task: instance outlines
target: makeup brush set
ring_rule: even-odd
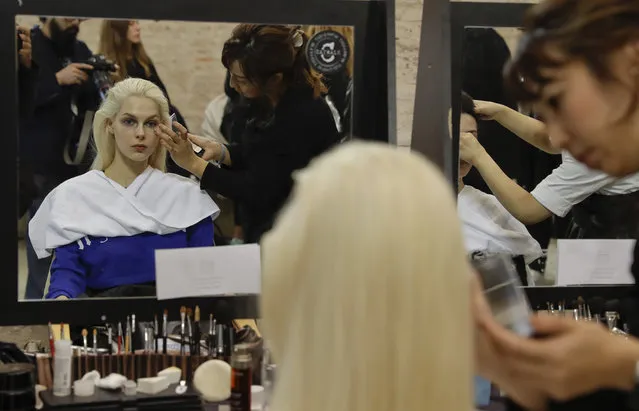
[[[581,296],[567,304],[566,301],[552,302],[547,302],[545,311],[549,315],[570,317],[577,321],[588,321],[598,323],[607,326],[612,334],[628,337],[631,328],[635,329],[632,313],[636,312],[633,301],[613,299],[607,301],[600,297],[593,297],[587,301]],[[536,311],[543,311],[539,309]]]

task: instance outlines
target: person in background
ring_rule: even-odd
[[[54,253],[47,299],[66,299],[82,297],[108,297],[138,295],[155,295],[155,249],[214,246],[213,222],[220,210],[207,193],[201,191],[196,183],[190,179],[165,172],[166,151],[160,143],[154,130],[162,123],[169,124],[168,103],[162,90],[147,80],[129,78],[118,83],[109,91],[94,120],[93,129],[97,153],[91,171],[63,183],[49,194],[29,224],[29,237],[39,258],[45,258]]]
[[[475,252],[504,253],[514,257],[522,256],[528,265],[543,255],[542,250],[538,242],[532,237],[523,224],[513,217],[493,195],[487,194],[471,186],[465,185],[463,179],[469,172],[473,166],[471,163],[464,161],[464,156],[460,155],[457,211],[462,222],[465,243],[469,253]],[[478,119],[473,100],[468,94],[462,92],[461,103],[460,133],[478,140]]]
[[[333,104],[340,117],[340,129],[344,136],[349,137],[351,133],[352,92],[353,84],[354,60],[354,34],[352,26],[322,26],[314,25],[305,27],[305,31],[309,39],[315,35],[323,31],[334,31],[340,34],[345,38],[350,50],[349,58],[343,70],[329,74],[323,74],[322,78],[325,83],[328,90],[327,95],[331,104]]]
[[[543,255],[540,244],[532,237],[524,225],[512,216],[499,202],[493,195],[487,194],[471,186],[465,184],[463,180],[472,168],[471,164],[464,161],[460,157],[457,204],[458,216],[462,223],[462,230],[465,247],[468,254],[472,256],[477,253],[504,254],[512,258],[519,272],[523,284],[527,284],[527,273],[526,266],[532,263]],[[475,138],[479,138],[478,131],[478,117],[472,97],[462,91],[461,102],[460,134],[471,134]],[[491,382],[476,375],[475,380],[475,387],[476,405],[490,405]]]
[[[314,158],[340,142],[340,138],[332,111],[323,97],[327,91],[319,75],[310,68],[303,49],[309,39],[299,28],[291,26],[240,24],[233,31],[231,38],[225,42],[222,54],[222,63],[230,71],[232,87],[248,100],[250,105],[247,124],[240,141],[227,145],[189,134],[185,128],[178,125],[178,134],[164,126],[160,126],[160,137],[176,163],[200,179],[202,188],[216,192],[238,202],[245,243],[259,242],[261,236],[271,228],[276,214],[287,200],[293,185],[292,175],[295,170],[302,169]],[[201,157],[194,153],[191,142],[204,149]],[[223,165],[219,167],[209,163],[211,159]]]
[[[32,59],[38,68],[37,78],[35,82],[35,97],[31,117],[23,125],[19,138],[19,151],[21,167],[29,167],[32,171],[37,193],[28,210],[29,219],[34,216],[45,197],[57,186],[68,179],[76,176],[81,172],[78,166],[67,164],[64,157],[66,146],[76,141],[79,136],[73,134],[77,129],[77,120],[84,120],[84,111],[95,109],[99,104],[99,92],[90,79],[92,66],[85,63],[93,54],[84,42],[77,40],[81,20],[76,18],[42,17],[40,26],[31,30],[32,52]],[[51,259],[38,259],[28,237],[27,248],[28,275],[25,298],[30,299],[39,299],[43,297]]]
[[[140,25],[137,20],[104,20],[101,27],[99,47],[99,53],[116,63],[120,69],[113,75],[115,82],[120,81],[129,77],[146,79],[154,83],[164,92],[169,102],[169,107],[170,114],[175,114],[178,122],[186,126],[186,122],[177,108],[172,104],[166,87],[159,76],[156,68],[146,51],[142,42]],[[167,171],[187,176],[184,170],[176,166],[169,156],[167,167]]]
[[[498,30],[488,27],[466,27],[463,31],[463,53],[461,62],[462,80],[462,89],[476,100],[485,100],[497,102],[507,107],[517,108],[517,103],[506,90],[503,79],[503,69],[511,57],[510,48]],[[482,137],[482,145],[509,178],[530,191],[560,163],[559,156],[548,154],[512,136],[510,131],[497,122],[481,121],[478,126],[479,133]],[[527,227],[532,235],[545,249],[557,231],[565,231],[564,227],[568,222],[558,219],[544,221]],[[494,194],[475,166],[464,180],[470,186],[489,194]]]
[[[462,139],[463,155],[476,166],[493,192],[504,206],[524,224],[534,224],[554,216],[564,217],[572,210],[572,220],[566,238],[633,238],[635,234],[634,228],[639,222],[639,216],[636,212],[639,207],[639,173],[620,178],[590,168],[579,162],[567,152],[552,146],[551,139],[547,132],[544,123],[497,103],[481,101],[476,103],[477,111],[482,118],[497,121],[525,141],[541,150],[554,154],[561,153],[563,160],[561,165],[529,192],[510,179],[488,155],[481,145],[470,136],[466,136]]]
[[[546,0],[529,8],[524,21],[524,33],[518,53],[506,70],[506,81],[521,103],[532,103],[545,123],[553,145],[570,153],[577,161],[615,177],[622,177],[639,172],[639,1],[615,0]],[[538,338],[521,338],[500,326],[491,315],[479,309],[481,297],[474,304],[479,334],[492,355],[480,356],[480,368],[487,376],[491,373],[496,384],[509,383],[518,394],[535,393],[539,395],[516,398],[510,409],[536,409],[531,400],[548,399],[543,408],[561,411],[617,410],[622,411],[638,409],[639,381],[639,341],[633,337],[625,339],[612,334],[599,324],[555,316],[534,316],[530,320]],[[636,244],[631,272],[639,285],[639,243]],[[633,321],[637,310],[624,313]],[[629,331],[636,336],[639,330],[632,326]],[[633,293],[635,306],[639,289]]]
[[[35,88],[37,79],[38,69],[32,58],[32,49],[31,34],[29,28],[21,27],[16,25],[16,32],[19,47],[17,51],[18,55],[18,98],[19,130],[21,130],[31,118],[33,114],[35,98]],[[18,194],[18,219],[22,218],[28,210],[37,193],[33,175],[33,170],[29,165],[28,161],[21,161],[18,155],[18,177],[19,181]]]
[[[268,407],[277,410],[334,411],[443,410],[472,411],[473,338],[470,305],[470,269],[467,262],[450,185],[430,162],[411,152],[400,151],[386,144],[357,141],[346,143],[315,160],[305,169],[295,174],[295,186],[290,201],[282,210],[273,229],[264,236],[261,246],[263,255],[263,286],[261,302],[264,336],[277,364],[277,381]],[[432,320],[424,323],[425,312]]]

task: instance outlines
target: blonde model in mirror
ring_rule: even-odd
[[[262,243],[263,267],[262,309],[265,334],[277,365],[277,379],[270,408],[275,411],[304,411],[472,410],[473,358],[469,298],[469,273],[452,188],[435,167],[417,155],[377,143],[350,142],[317,159],[306,169],[296,174],[296,185],[291,199]]]
[[[63,183],[49,194],[29,224],[29,235],[39,259],[55,254],[50,270],[50,283],[46,299],[155,295],[155,268],[154,253],[156,249],[213,246],[213,222],[220,210],[210,197],[192,180],[165,172],[166,151],[159,142],[156,131],[160,124],[169,122],[167,99],[161,89],[147,80],[129,78],[118,83],[109,91],[94,120],[93,127],[96,155],[91,171]]]

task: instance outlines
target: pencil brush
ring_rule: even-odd
[[[195,306],[194,323],[194,330],[193,335],[194,341],[193,345],[194,349],[194,355],[200,356],[201,331],[200,324],[200,316],[201,314],[199,306]]]

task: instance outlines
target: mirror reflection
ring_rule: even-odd
[[[627,218],[634,216],[639,200],[639,173],[619,179],[589,168],[552,145],[552,136],[536,113],[520,109],[503,88],[502,70],[515,50],[521,32],[516,28],[466,27],[464,35],[459,161],[459,212],[464,224],[467,247],[470,252],[503,252],[513,256],[522,278],[529,286],[552,285],[557,284],[557,267],[562,256],[558,250],[558,242],[567,239],[632,239]],[[583,246],[583,253],[593,249],[593,242]],[[597,252],[607,253],[602,241]]]
[[[16,25],[20,100],[19,149],[19,297],[29,300],[155,296],[155,250],[227,245],[259,242],[292,189],[292,171],[305,167],[311,159],[350,137],[354,43],[352,27],[87,19],[63,17],[17,16]]]

